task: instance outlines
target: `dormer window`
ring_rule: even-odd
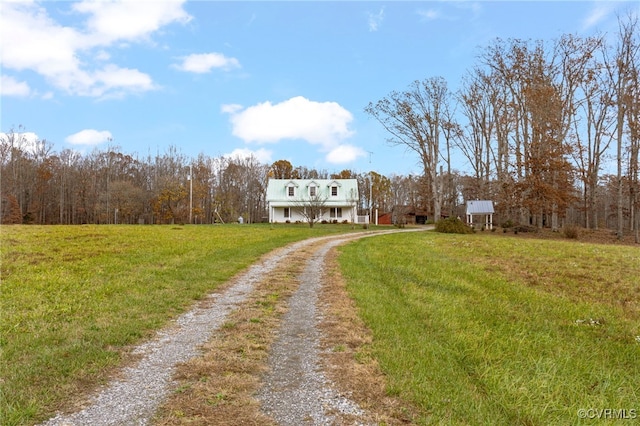
[[[287,189],[287,194],[290,198],[291,197],[295,196],[295,187],[293,186],[288,186]]]
[[[338,196],[338,186],[334,185],[335,186],[331,186],[331,196],[335,197]]]
[[[317,193],[317,187],[313,185],[312,184],[309,188],[309,196],[311,197],[315,197]]]

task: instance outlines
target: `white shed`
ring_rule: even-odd
[[[489,200],[473,200],[471,201],[467,201],[466,206],[466,211],[467,223],[471,226],[473,226],[473,217],[480,215],[480,216],[485,215],[485,228],[489,229],[493,228],[492,220],[493,220],[494,209],[493,202]]]

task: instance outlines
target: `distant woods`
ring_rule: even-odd
[[[336,175],[301,166],[295,167],[285,160],[280,160],[270,165],[261,163],[253,157],[208,157],[202,154],[195,159],[187,158],[176,148],[172,147],[162,154],[142,158],[122,153],[117,146],[83,155],[68,149],[55,153],[50,143],[43,139],[34,143],[25,140],[24,133],[12,131],[4,135],[0,146],[2,205],[2,224],[143,224],[194,223],[200,224],[236,222],[241,215],[245,223],[266,221],[265,191],[269,178],[355,178],[363,188],[373,187],[372,193],[368,189],[359,202],[362,210],[366,210],[371,193],[376,199],[376,206],[385,210],[396,204],[407,204],[411,188],[404,184],[401,177],[386,178],[373,172],[362,175],[346,169]],[[396,188],[396,200],[391,196],[391,188]],[[368,183],[373,177],[373,186]]]
[[[551,42],[497,39],[480,51],[476,66],[467,72],[457,91],[452,91],[443,77],[427,77],[366,106],[365,111],[386,129],[389,143],[412,152],[422,171],[417,175],[381,175],[374,172],[358,173],[347,169],[335,174],[293,165],[284,159],[265,165],[253,158],[206,157],[186,158],[176,147],[155,156],[132,156],[112,147],[83,155],[71,150],[56,152],[46,140],[27,143],[19,130],[5,133],[0,144],[2,222],[56,224],[98,223],[205,223],[235,221],[242,215],[246,222],[260,222],[266,216],[265,191],[268,178],[357,178],[360,186],[359,209],[387,213],[400,206],[425,211],[430,219],[464,215],[463,202],[472,199],[494,200],[497,221],[558,228],[568,225],[614,229],[619,235],[640,229],[640,29],[637,16],[620,17],[617,34],[584,38],[567,34]]]

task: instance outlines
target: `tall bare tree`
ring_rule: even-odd
[[[617,112],[616,121],[616,154],[617,176],[617,234],[619,239],[623,238],[624,224],[624,204],[623,191],[624,185],[623,172],[624,136],[628,108],[633,108],[634,84],[634,79],[637,80],[638,66],[640,59],[640,41],[638,21],[638,17],[630,13],[626,18],[618,18],[619,27],[617,45],[615,49],[613,60],[606,61],[611,83],[614,87]]]
[[[494,116],[496,91],[492,90],[490,78],[481,70],[476,68],[472,74],[467,75],[464,79],[462,88],[457,95],[458,101],[461,106],[462,113],[467,120],[467,124],[460,137],[456,141],[457,147],[468,160],[475,178],[476,192],[488,198],[488,187],[492,173],[492,142],[494,138],[494,128],[496,121]]]
[[[434,77],[419,81],[414,81],[405,92],[392,92],[386,97],[374,103],[370,103],[364,110],[370,115],[380,122],[390,135],[388,141],[391,145],[402,146],[418,155],[428,186],[428,192],[427,197],[430,201],[429,206],[436,222],[440,217],[443,197],[442,180],[438,178],[442,155],[440,148],[440,139],[444,120],[443,115],[451,96],[445,80],[440,77]]]
[[[606,47],[602,39],[598,41],[600,55],[595,54],[590,57],[579,84],[582,99],[577,106],[579,116],[583,118],[582,122],[577,119],[573,121],[575,140],[573,154],[582,185],[582,192],[585,227],[597,229],[601,219],[598,215],[596,200],[602,167],[606,154],[613,139],[616,120],[613,100],[615,99],[614,87],[610,84],[602,60]]]

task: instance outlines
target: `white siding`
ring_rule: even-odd
[[[305,221],[304,216],[297,212],[301,203],[309,202],[309,186],[315,186],[318,194],[324,201],[325,208],[319,221],[325,220],[329,221],[336,220],[340,222],[346,220],[351,221],[356,219],[357,210],[356,206],[359,198],[356,179],[309,179],[305,180],[285,179],[270,179],[267,188],[267,201],[269,208],[269,222]],[[331,217],[331,208],[342,208],[342,217]],[[284,212],[285,207],[291,207],[291,218],[285,218]],[[288,190],[291,186],[295,188],[295,196],[290,196]],[[337,187],[337,195],[335,190]]]

